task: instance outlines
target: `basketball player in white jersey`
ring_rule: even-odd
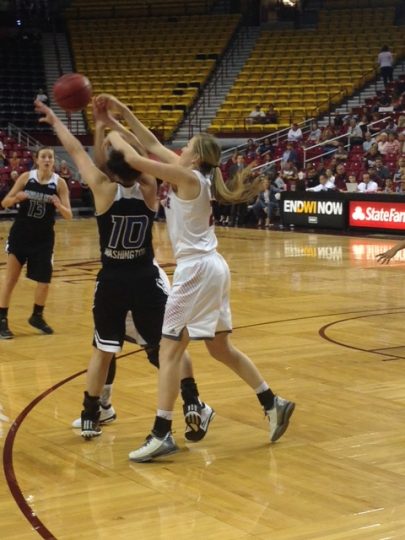
[[[52,334],[53,330],[44,320],[43,313],[49,290],[52,274],[52,262],[55,237],[54,230],[56,210],[66,219],[72,218],[68,186],[65,181],[54,172],[54,153],[53,149],[45,147],[37,151],[35,158],[36,168],[21,174],[10,191],[1,202],[2,207],[7,208],[18,204],[18,214],[11,228],[7,242],[6,250],[8,254],[5,279],[0,294],[0,339],[12,339],[14,335],[8,325],[8,310],[12,293],[21,273],[23,266],[27,264],[27,277],[37,282],[35,293],[33,313],[28,321],[30,325],[38,329],[45,334]]]
[[[136,138],[125,130],[119,123],[108,118],[107,112],[95,106],[95,158],[103,170],[95,165],[81,144],[47,106],[36,100],[36,110],[45,115],[41,120],[51,124],[65,148],[74,160],[81,174],[86,180],[93,193],[99,234],[102,266],[97,278],[93,309],[95,328],[93,343],[93,352],[87,372],[87,384],[83,402],[84,408],[79,422],[74,421],[73,427],[80,427],[82,436],[87,439],[99,436],[101,432],[101,425],[115,419],[115,413],[109,403],[103,403],[103,398],[109,397],[104,384],[111,386],[114,373],[109,372],[112,358],[121,350],[126,332],[126,314],[130,311],[138,334],[137,339],[143,345],[152,364],[159,367],[159,345],[165,307],[168,295],[168,278],[155,262],[152,241],[152,227],[156,212],[157,182],[151,175],[142,175],[126,164],[119,152],[111,152],[105,157],[104,137],[105,123],[111,121],[116,128],[124,131],[134,144],[139,144]],[[189,356],[184,355],[182,359],[182,374],[181,389],[184,402],[183,408],[186,422],[185,439],[195,442],[205,437],[209,421],[203,430],[198,412],[203,407],[213,417],[214,411],[207,405],[200,402]]]
[[[137,462],[150,461],[157,457],[170,454],[178,450],[171,432],[173,411],[179,388],[181,357],[191,339],[203,339],[210,354],[234,371],[254,390],[270,422],[270,442],[276,442],[286,430],[295,405],[275,395],[251,360],[231,344],[229,337],[232,328],[229,298],[230,272],[226,262],[216,249],[217,241],[214,230],[211,203],[213,197],[220,202],[237,203],[252,199],[259,191],[259,182],[248,183],[243,175],[236,178],[232,192],[225,185],[219,168],[220,148],[214,138],[207,134],[200,134],[192,138],[179,156],[162,145],[157,139],[125,106],[112,96],[104,94],[97,98],[97,103],[119,113],[125,120],[148,152],[162,161],[157,162],[141,155],[125,141],[119,132],[113,131],[106,137],[114,149],[122,152],[127,163],[135,169],[162,179],[171,185],[166,202],[166,217],[168,230],[177,264],[166,309],[160,346],[160,359],[158,408],[151,434],[146,439],[143,445],[129,454],[130,459]]]

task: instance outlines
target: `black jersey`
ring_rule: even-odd
[[[59,179],[58,175],[54,173],[46,184],[38,182],[38,172],[36,169],[29,172],[29,178],[24,188],[24,192],[28,194],[28,199],[19,203],[18,213],[15,221],[11,229],[10,234],[16,241],[23,241],[24,243],[53,241],[54,237],[55,207],[52,201],[52,196],[57,194],[57,187]]]
[[[112,206],[104,213],[96,216],[99,232],[101,259],[103,267],[102,272],[104,276],[116,270],[122,271],[126,274],[134,271],[138,272],[143,268],[153,266],[154,253],[152,243],[152,229],[155,212],[149,208],[144,201],[143,196],[138,184],[128,188],[117,183],[117,192]]]

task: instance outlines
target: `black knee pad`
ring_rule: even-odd
[[[149,362],[157,368],[159,369],[159,351],[160,345],[155,345],[157,346],[146,346],[145,349]]]

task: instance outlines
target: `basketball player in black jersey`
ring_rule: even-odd
[[[8,253],[5,279],[0,292],[0,339],[10,339],[14,336],[8,326],[8,309],[12,293],[21,273],[23,266],[27,263],[27,277],[37,282],[33,312],[28,322],[33,326],[46,334],[52,334],[54,330],[44,321],[43,312],[47,297],[52,274],[52,259],[54,244],[54,227],[56,210],[66,219],[72,218],[68,188],[66,182],[54,172],[54,150],[49,148],[42,148],[37,153],[35,159],[37,168],[20,175],[11,190],[2,201],[1,205],[6,208],[19,204],[17,217],[11,228],[7,242],[6,249]]]
[[[95,165],[81,144],[47,106],[36,101],[36,110],[45,115],[40,121],[46,122],[52,126],[63,145],[75,162],[81,174],[86,180],[93,193],[99,232],[102,267],[97,278],[93,310],[95,329],[92,354],[87,373],[87,386],[84,397],[84,409],[81,415],[81,433],[84,438],[89,439],[100,435],[100,398],[112,358],[121,350],[125,336],[125,321],[127,312],[131,312],[136,329],[146,343],[146,351],[151,362],[156,366],[167,294],[159,269],[154,260],[152,241],[152,226],[156,212],[157,190],[156,179],[147,175],[141,175],[128,166],[119,152],[110,152],[106,161],[103,145],[105,125],[113,123],[115,128],[123,130],[133,145],[139,144],[135,136],[127,131],[103,109],[94,108],[96,125],[95,136],[95,159],[97,163],[105,163],[105,172]],[[204,430],[200,429],[198,411],[201,406],[189,356],[184,357],[182,375],[182,393],[187,427],[185,436],[189,440],[201,440],[208,428],[208,422]]]

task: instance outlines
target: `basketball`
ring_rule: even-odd
[[[91,100],[92,94],[92,88],[89,79],[85,76],[79,73],[69,73],[60,77],[55,83],[53,87],[53,95],[56,102],[61,108],[68,112],[76,112],[85,108]]]

